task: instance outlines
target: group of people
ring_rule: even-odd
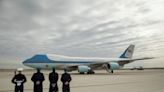
[[[43,82],[45,79],[43,73],[40,72],[40,69],[37,69],[37,72],[32,75],[31,80],[34,84],[34,88],[33,91],[36,92],[43,92]],[[22,69],[18,69],[18,74],[15,74],[15,75],[12,80],[12,83],[16,84],[15,85],[15,92],[23,92],[24,88],[23,84],[27,81],[25,75],[21,73],[22,71]],[[58,92],[58,84],[57,84],[59,77],[57,72],[55,72],[55,68],[54,67],[52,71],[49,75],[49,81],[50,83],[49,88],[49,92]],[[72,79],[69,73],[68,74],[66,69],[65,68],[64,72],[61,77],[61,82],[63,83],[62,87],[62,91],[65,92],[70,92],[70,82]]]

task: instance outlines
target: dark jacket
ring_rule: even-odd
[[[58,87],[57,83],[58,79],[58,73],[54,72],[51,72],[49,75],[50,86],[49,91],[50,92],[56,91],[54,92],[58,91]],[[55,85],[55,86],[52,85],[56,84]]]
[[[26,81],[27,81],[25,76],[22,74],[18,74],[14,76],[12,80],[12,83],[16,84],[16,86],[18,86],[17,83],[17,81],[22,81],[21,84],[22,87],[23,85]]]
[[[62,83],[69,82],[73,79],[71,78],[70,74],[66,73],[65,73],[63,74],[62,75],[61,79]]]
[[[26,81],[26,77],[22,74],[18,74],[14,76],[12,80],[12,83],[16,84],[15,85],[15,92],[23,92],[24,85],[23,87],[23,85]]]
[[[31,79],[34,83],[34,92],[43,92],[43,87],[42,83],[45,79],[43,73],[37,72],[38,73],[34,73]],[[41,82],[38,84],[36,83]]]
[[[70,82],[72,79],[70,75],[71,74],[65,73],[63,74],[62,75],[61,80],[63,84],[62,89],[63,92],[70,92]],[[65,83],[68,82],[68,84]]]

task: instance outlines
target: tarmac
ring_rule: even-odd
[[[72,76],[71,87],[71,92],[164,92],[164,69],[150,69],[148,70],[118,70],[114,71],[114,74],[108,73],[104,70],[95,70],[96,74],[88,75],[86,74],[82,75],[77,73],[77,71],[75,72],[70,72],[71,76]],[[11,83],[11,80],[14,75],[14,70],[9,70],[11,71],[0,71],[0,92],[14,92],[14,84]],[[32,70],[28,71],[23,71],[23,75],[24,73],[28,81],[24,84],[24,92],[33,92],[33,82],[31,81],[31,77],[35,70]],[[43,92],[48,92],[49,88],[48,74],[52,71],[50,70],[45,70],[41,72],[43,72],[45,76],[45,80],[43,83]],[[59,74],[59,79],[58,84],[59,88],[59,92],[62,92],[62,84],[60,80],[62,72],[64,71],[57,71]]]

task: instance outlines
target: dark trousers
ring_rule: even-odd
[[[62,90],[64,92],[70,92],[70,86],[68,85],[63,85]]]
[[[43,88],[42,84],[40,85],[34,85],[34,92],[43,92]]]
[[[49,92],[58,92],[58,87],[57,82],[55,86],[56,87],[52,87],[52,83],[50,83],[50,85]]]
[[[15,86],[15,92],[23,92],[23,86]]]

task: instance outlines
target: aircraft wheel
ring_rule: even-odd
[[[84,72],[80,72],[80,74],[84,74]]]
[[[112,69],[111,72],[112,73],[114,73]]]
[[[96,73],[92,70],[90,70],[86,73],[89,74],[94,74]]]

